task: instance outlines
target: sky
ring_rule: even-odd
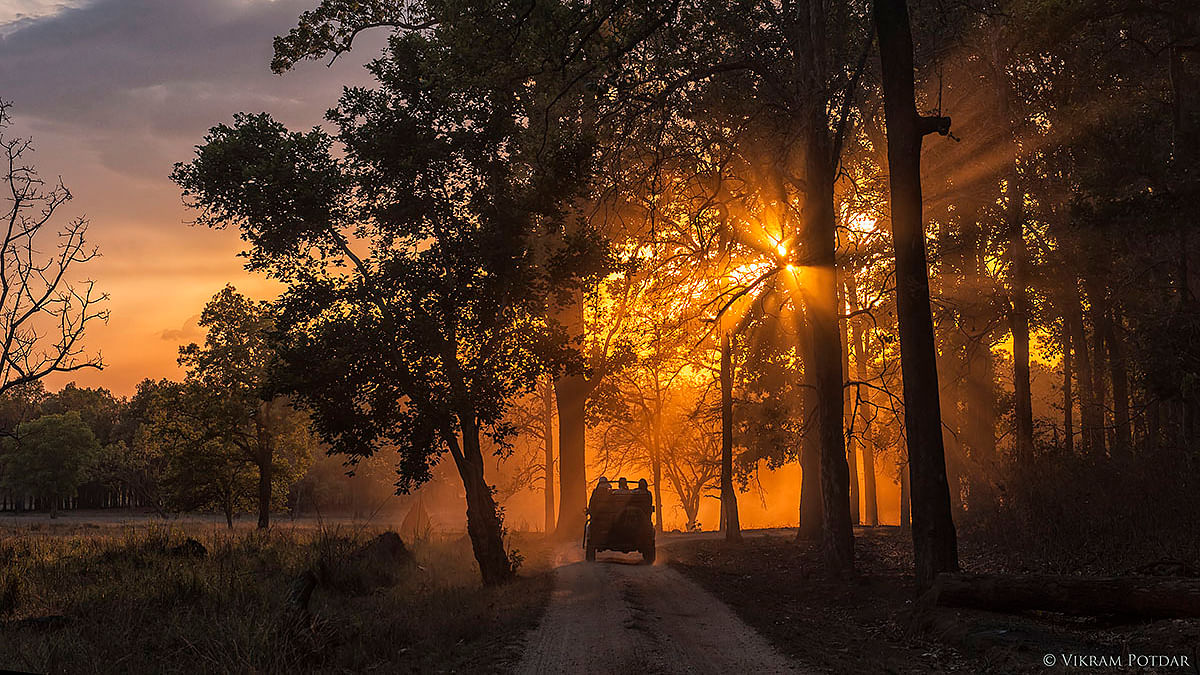
[[[81,386],[105,386],[120,396],[130,394],[142,378],[181,377],[176,360],[179,345],[204,339],[196,323],[204,303],[227,283],[256,298],[274,297],[279,287],[244,271],[237,254],[243,247],[237,233],[192,227],[178,189],[168,178],[174,163],[189,160],[207,129],[239,113],[267,111],[292,128],[305,129],[321,123],[325,111],[334,105],[343,86],[369,82],[361,64],[378,54],[384,36],[368,35],[356,43],[356,51],[332,64],[308,61],[282,77],[269,72],[272,38],[291,29],[300,13],[317,5],[316,0],[0,0],[0,98],[12,103],[13,124],[5,133],[34,138],[33,162],[44,178],[61,177],[75,198],[63,208],[59,223],[82,214],[90,220],[89,239],[100,247],[102,257],[74,271],[76,280],[91,278],[109,295],[110,322],[88,329],[87,349],[102,353],[106,369],[48,377],[45,385],[52,391],[73,380]]]

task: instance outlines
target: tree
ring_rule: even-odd
[[[143,379],[138,385],[134,395],[121,406],[117,423],[113,431],[113,440],[102,447],[101,459],[97,464],[98,478],[103,482],[131,494],[141,503],[151,506],[160,515],[165,517],[167,508],[165,484],[170,457],[152,433],[147,433],[146,427],[154,424],[157,411],[163,406],[161,399],[172,395],[179,384],[165,379],[159,380]]]
[[[486,434],[502,448],[511,431],[503,419],[510,402],[530,389],[546,363],[561,363],[565,357],[543,319],[555,293],[586,272],[592,241],[582,236],[541,257],[532,254],[537,228],[560,217],[553,201],[571,188],[569,169],[579,157],[567,146],[545,173],[529,170],[544,159],[525,155],[522,98],[495,82],[525,84],[459,59],[449,47],[421,34],[394,35],[387,53],[370,67],[379,87],[348,90],[331,116],[346,159],[333,158],[334,139],[320,131],[292,133],[266,115],[238,115],[233,125],[213,127],[191,164],[177,166],[173,177],[199,210],[198,222],[213,227],[236,226],[250,243],[249,266],[289,285],[279,302],[285,388],[312,411],[315,425],[334,452],[363,457],[388,447],[399,451],[398,488],[404,492],[429,478],[432,465],[448,451],[466,490],[468,530],[485,585],[510,579],[515,568],[504,547],[501,515],[485,476],[481,439]]]
[[[6,210],[3,214],[4,239],[0,245],[0,394],[53,373],[104,367],[100,355],[88,356],[82,344],[88,325],[107,321],[108,311],[102,307],[108,296],[97,291],[94,280],[74,284],[69,280],[84,265],[98,257],[100,252],[86,240],[88,220],[77,216],[54,233],[54,223],[63,205],[72,197],[61,181],[48,186],[28,162],[33,149],[32,139],[7,135],[10,104],[0,99],[0,149],[3,153]]]
[[[722,333],[721,340],[720,384],[721,390],[721,448],[720,491],[722,511],[726,540],[731,541],[741,541],[741,534],[736,492],[733,481],[733,371],[730,338],[728,333]]]
[[[912,525],[917,582],[922,587],[929,587],[937,573],[958,570],[956,536],[950,508],[942,434],[936,360],[923,227],[920,164],[922,137],[939,129],[948,133],[949,119],[918,116],[914,91],[912,39],[906,0],[875,0],[874,8],[882,68],[892,212],[893,240],[896,258],[897,310],[899,324],[912,509]]]
[[[20,425],[16,439],[6,439],[3,458],[4,484],[8,489],[32,495],[44,500],[49,504],[51,518],[56,518],[61,501],[72,496],[87,477],[89,469],[100,449],[96,438],[78,412],[72,411],[64,414],[44,415],[33,421]]]
[[[223,433],[230,429],[223,421],[227,408],[219,398],[194,382],[166,382],[158,387],[147,408],[146,422],[138,427],[128,462],[155,478],[153,485],[160,493],[164,508],[175,511],[216,509],[225,516],[228,527],[232,528],[234,515],[253,506],[256,492],[252,464],[249,457]]]
[[[238,293],[232,285],[226,285],[203,309],[198,325],[207,330],[204,346],[190,344],[181,348],[179,361],[187,370],[188,381],[197,384],[200,392],[212,399],[205,408],[209,415],[197,420],[206,427],[207,437],[230,443],[241,451],[257,470],[258,529],[268,529],[273,495],[284,494],[310,464],[316,443],[309,432],[309,416],[292,407],[286,399],[271,392],[272,372],[277,366],[275,347],[269,339],[274,323],[270,306],[263,302],[254,302]],[[275,483],[282,485],[282,493],[274,492]]]

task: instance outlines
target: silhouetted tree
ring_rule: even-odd
[[[258,528],[269,528],[271,506],[277,495],[285,494],[311,462],[316,443],[310,434],[308,415],[293,408],[287,400],[271,392],[272,374],[278,363],[275,347],[268,336],[275,325],[268,303],[251,301],[228,284],[205,305],[198,326],[207,330],[204,345],[190,344],[180,348],[179,364],[187,369],[187,379],[213,400],[206,406],[212,415],[196,421],[205,427],[207,436],[222,439],[238,448],[257,469]],[[281,491],[274,491],[277,482]]]
[[[557,217],[548,193],[563,187],[533,182],[519,151],[524,113],[514,92],[485,86],[490,76],[447,56],[440,46],[416,34],[392,39],[388,53],[371,67],[379,88],[349,90],[332,116],[347,159],[332,157],[333,139],[321,132],[292,133],[266,115],[238,115],[233,126],[214,127],[190,164],[177,166],[174,177],[200,211],[199,222],[214,227],[237,226],[251,245],[249,266],[287,283],[278,319],[284,345],[285,387],[310,409],[317,428],[334,451],[360,457],[388,447],[399,451],[399,488],[405,491],[429,478],[431,465],[443,451],[452,455],[467,494],[468,530],[485,584],[508,580],[514,568],[504,547],[500,513],[484,475],[481,435],[486,434],[502,448],[510,430],[503,417],[511,400],[530,389],[545,364],[559,361],[543,318],[554,290],[567,287],[589,242],[580,240],[540,260],[530,254],[538,223]]]
[[[4,237],[0,244],[0,392],[41,379],[52,373],[104,367],[100,355],[87,356],[82,343],[88,324],[107,321],[108,311],[100,306],[108,297],[96,290],[94,281],[71,282],[79,267],[99,257],[98,249],[87,242],[88,220],[77,216],[55,231],[55,222],[63,205],[72,197],[61,181],[48,185],[28,162],[33,149],[32,139],[7,135],[10,103],[0,100],[0,160],[4,165],[5,210],[2,215]]]
[[[940,130],[947,133],[950,119],[919,116],[915,105],[912,40],[906,0],[874,0],[875,15],[883,77],[893,235],[896,257],[897,303],[903,377],[915,562],[918,584],[927,588],[937,573],[958,570],[956,536],[950,508],[942,434],[936,359],[923,227],[920,164],[921,143],[924,135]]]

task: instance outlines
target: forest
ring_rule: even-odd
[[[446,607],[502,606],[485,632],[518,650],[492,663],[489,644],[470,636],[449,643],[413,638],[413,653],[378,662],[403,670],[575,671],[586,657],[553,651],[551,587],[584,593],[579,566],[598,512],[588,495],[621,477],[646,480],[661,560],[645,571],[602,561],[603,585],[631,583],[650,606],[672,586],[707,588],[722,606],[695,610],[746,629],[748,642],[722,648],[767,673],[806,665],[822,672],[1039,671],[1110,655],[1131,672],[1191,670],[1200,638],[1200,241],[1190,235],[1200,201],[1200,6],[1191,0],[772,0],[757,3],[696,0],[313,0],[274,38],[269,69],[285,81],[349,58],[365,63],[365,80],[345,83],[318,126],[297,127],[255,108],[213,120],[166,172],[193,228],[236,234],[245,271],[274,285],[278,296],[258,299],[226,284],[198,311],[202,338],[178,347],[179,376],[144,379],[130,396],[71,383],[52,393],[42,380],[106,367],[83,330],[110,320],[103,281],[71,282],[95,263],[86,218],[64,219],[71,192],[32,167],[32,140],[5,132],[21,101],[0,106],[0,146],[7,151],[7,237],[0,252],[0,504],[8,532],[0,559],[41,559],[0,575],[0,612],[24,631],[37,613],[4,593],[67,563],[28,540],[29,511],[63,514],[126,513],[168,533],[126,534],[124,556],[137,535],[198,542],[181,522],[210,513],[208,548],[263,545],[274,589],[255,602],[304,612],[233,662],[214,642],[212,670],[368,669],[373,648],[349,628],[357,609],[309,610],[309,595],[419,583],[388,565],[382,582],[338,582],[330,546],[360,565],[389,540],[324,532],[309,539],[270,539],[298,518],[372,514],[373,525],[398,529],[425,567],[453,567],[457,581],[420,582],[421,593],[458,584]],[[12,667],[71,670],[52,634]],[[860,661],[834,661],[838,631],[863,624],[886,627],[855,637]],[[613,672],[691,672],[685,661],[615,666]],[[699,643],[663,628],[704,669]],[[259,534],[237,533],[238,514],[249,514]],[[376,592],[370,612],[389,612]]]

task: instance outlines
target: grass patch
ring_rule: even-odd
[[[535,625],[547,603],[552,583],[549,550],[536,536],[514,537],[526,560],[519,579],[501,588],[483,588],[466,537],[434,537],[409,544],[414,562],[406,564],[379,556],[357,554],[378,532],[360,529],[308,530],[279,529],[268,532],[187,531],[178,527],[153,525],[114,533],[47,535],[27,530],[0,539],[0,668],[52,673],[245,671],[270,672],[453,671],[492,672],[505,670],[518,660],[522,634]],[[294,580],[307,570],[318,580],[306,613],[288,602]],[[191,537],[204,545],[205,555],[180,547]]]

